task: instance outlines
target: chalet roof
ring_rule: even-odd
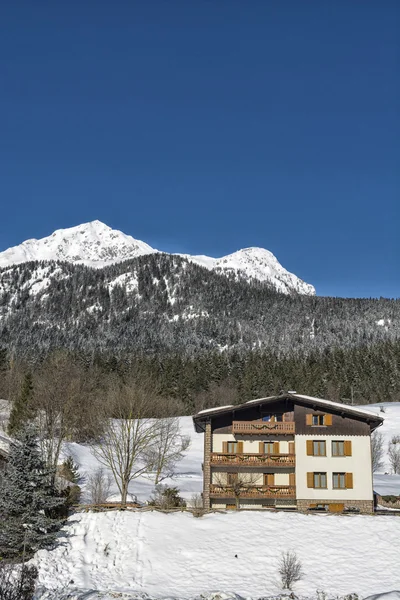
[[[304,404],[335,412],[345,413],[350,416],[370,422],[374,425],[373,430],[383,423],[384,419],[373,412],[350,405],[292,392],[288,392],[280,395],[254,399],[238,405],[230,405],[199,411],[193,418],[194,423],[197,431],[203,431],[201,424],[210,418],[222,414],[229,414],[230,412],[243,410],[247,408],[249,404],[267,405],[280,400],[288,399],[297,400]]]

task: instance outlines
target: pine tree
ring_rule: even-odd
[[[36,439],[36,430],[31,426],[27,426],[21,433],[19,440],[11,445],[8,464],[2,480],[2,485],[0,491],[0,555],[9,557],[32,553],[39,549],[53,545],[62,523],[55,515],[56,509],[62,505],[64,501],[50,484],[51,479],[50,474],[40,456]]]
[[[32,375],[29,371],[25,376],[22,385],[20,394],[14,402],[11,410],[8,428],[8,433],[14,436],[27,424],[29,420],[33,418],[33,414],[32,401],[34,392]]]

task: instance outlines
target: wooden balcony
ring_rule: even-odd
[[[296,490],[295,486],[253,486],[246,488],[244,488],[235,494],[233,489],[228,486],[221,486],[213,484],[210,487],[210,497],[225,498],[232,498],[238,495],[242,499],[265,499],[270,498],[274,499],[287,498],[296,498]]]
[[[295,467],[295,454],[278,454],[244,453],[211,453],[211,465],[216,466],[223,465],[257,467],[257,466],[276,467]]]
[[[289,435],[293,435],[295,432],[295,422],[253,421],[233,421],[232,426],[232,434],[268,435],[272,434]]]

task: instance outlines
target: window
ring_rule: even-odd
[[[267,454],[272,454],[276,453],[273,451],[275,450],[274,446],[274,442],[269,442],[269,441],[264,443],[264,453]]]
[[[314,488],[318,488],[325,489],[327,488],[327,477],[326,473],[321,473],[315,472],[314,475]]]
[[[227,452],[230,453],[238,453],[238,442],[227,442]]]
[[[306,446],[307,456],[326,456],[326,441],[324,440],[307,440],[306,442]]]
[[[346,474],[344,473],[333,473],[333,489],[346,489]]]
[[[283,420],[283,414],[267,414],[269,415],[264,415],[262,418],[263,421],[268,422],[282,422]]]
[[[324,441],[313,441],[313,456],[326,456],[326,442]]]
[[[332,441],[332,456],[352,456],[352,444],[351,440],[348,440],[344,441]]]
[[[344,456],[344,441],[332,441],[332,456]]]
[[[323,426],[324,424],[324,415],[313,415],[312,420],[312,425],[317,426]]]

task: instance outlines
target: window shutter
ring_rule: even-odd
[[[344,440],[344,455],[347,456],[352,456],[352,443],[350,440],[346,440],[345,442]]]
[[[243,442],[241,441],[239,442],[238,443],[238,453],[241,453],[239,454],[243,453]]]
[[[332,415],[330,414],[325,414],[324,419],[324,424],[327,425],[327,426],[332,425]]]
[[[313,488],[314,486],[314,473],[312,472],[308,472],[307,475],[307,487],[309,488]]]
[[[222,451],[223,453],[227,453],[228,451],[228,442],[223,442],[222,445]]]
[[[306,415],[306,425],[310,425],[311,427],[312,423],[312,417],[313,415],[311,413]]]
[[[289,442],[289,454],[295,454],[295,446],[294,442]]]
[[[346,473],[345,476],[345,485],[346,489],[353,489],[353,473]]]
[[[259,442],[259,452],[260,454],[264,454],[265,453],[265,449],[264,442]]]
[[[294,487],[295,485],[295,473],[290,473],[289,476],[289,485]]]
[[[274,442],[273,447],[273,453],[275,454],[279,454],[279,442]]]
[[[307,440],[306,443],[307,452],[307,456],[312,456],[314,455],[313,450],[313,441],[311,440]]]

